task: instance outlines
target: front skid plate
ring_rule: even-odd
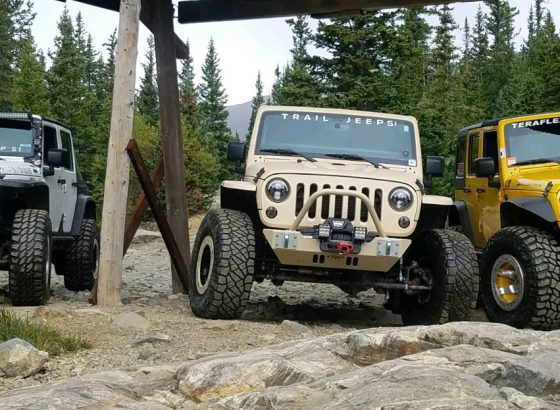
[[[411,240],[396,238],[376,238],[368,243],[362,243],[361,253],[349,255],[321,252],[319,240],[302,234],[296,231],[272,229],[264,229],[263,232],[269,244],[281,263],[285,265],[321,268],[349,269],[366,271],[387,272],[398,262],[410,245]]]

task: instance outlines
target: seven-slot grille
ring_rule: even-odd
[[[343,218],[356,222],[360,221],[366,223],[371,219],[365,205],[359,198],[340,195],[322,196],[312,205],[307,215],[310,219]],[[357,191],[360,192],[372,200],[377,215],[381,220],[381,208],[383,193],[381,189],[374,189],[367,187],[358,187],[354,185],[349,186],[325,184],[308,184],[298,183],[296,189],[296,198],[295,215],[298,215],[308,198],[313,194],[319,190],[333,189]]]

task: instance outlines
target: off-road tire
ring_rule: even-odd
[[[9,276],[9,297],[14,306],[35,306],[45,304],[50,297],[48,284],[51,266],[51,226],[48,211],[33,209],[24,209],[16,212],[12,226],[12,233]]]
[[[469,239],[461,233],[450,230],[435,229],[426,231],[413,241],[411,248],[406,257],[408,263],[414,261],[431,272],[433,283],[433,287],[429,295],[422,295],[423,302],[416,296],[401,295],[401,315],[404,325],[423,325],[442,324],[454,321],[466,321],[470,320],[475,309],[479,285],[479,278],[478,265],[474,248]]]
[[[560,254],[560,244],[551,234],[538,228],[523,226],[502,228],[491,238],[484,250],[481,262],[481,289],[483,296],[485,310],[488,320],[505,324],[519,328],[530,327],[540,330],[547,330],[560,325]],[[501,308],[495,300],[492,293],[491,275],[493,266],[497,258],[504,254],[509,254],[516,258],[523,270],[525,284],[521,302],[514,310],[508,311]]]
[[[95,220],[91,219],[83,219],[80,229],[80,234],[72,243],[64,254],[60,271],[64,276],[64,284],[66,288],[71,291],[78,291],[91,290],[94,284],[99,262],[99,238],[97,225]]]
[[[225,209],[217,209],[209,212],[204,219],[198,231],[193,250],[189,282],[189,293],[191,309],[196,316],[211,319],[232,319],[239,318],[245,309],[250,295],[255,265],[255,234],[251,218],[244,213],[238,211]]]

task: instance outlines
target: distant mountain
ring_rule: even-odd
[[[231,130],[234,135],[237,133],[239,136],[241,141],[245,140],[248,131],[252,110],[251,105],[253,104],[249,101],[244,103],[235,105],[227,106],[226,108],[229,114],[228,119],[228,124]]]
[[[252,103],[253,102],[249,101],[244,103],[235,105],[227,106],[226,108],[229,113],[228,124],[233,134],[237,132],[239,136],[241,141],[245,141],[249,126],[252,109]],[[263,98],[267,101],[268,99],[268,95]]]

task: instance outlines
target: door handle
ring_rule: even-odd
[[[466,187],[462,190],[466,193],[469,193],[473,191],[468,187]]]
[[[58,179],[58,184],[66,184],[66,179]]]
[[[477,193],[482,193],[486,192],[486,189],[484,188],[477,188]]]

